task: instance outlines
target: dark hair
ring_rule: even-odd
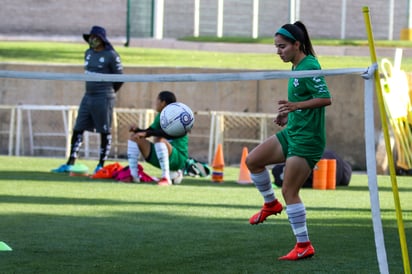
[[[170,91],[161,91],[158,95],[158,99],[161,101],[165,101],[167,105],[173,103],[177,101],[174,93]]]
[[[277,35],[281,35],[285,38],[284,39],[292,43],[299,41],[301,45],[300,46],[300,50],[306,54],[307,55],[311,55],[316,56],[307,30],[305,26],[301,21],[298,21],[293,24],[286,24],[281,27],[282,28],[288,31],[295,39],[293,39],[290,37],[283,35],[282,33],[276,32],[275,36]]]

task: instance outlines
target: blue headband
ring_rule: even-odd
[[[293,41],[297,41],[297,40],[289,31],[282,27],[276,32],[276,34],[280,34],[293,40]]]

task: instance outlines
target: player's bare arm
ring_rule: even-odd
[[[279,104],[278,113],[281,115],[285,115],[298,109],[305,109],[316,108],[330,105],[332,102],[330,98],[316,98],[305,101],[297,102],[290,102],[286,100],[279,100],[278,103]]]

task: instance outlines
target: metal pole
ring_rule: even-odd
[[[393,36],[394,20],[394,0],[390,0],[389,3],[389,15],[388,32],[388,40],[393,40]]]
[[[407,12],[408,18],[408,29],[412,28],[412,18],[411,13],[412,15],[412,5],[411,0],[408,0],[408,14]]]
[[[346,27],[346,16],[347,4],[347,0],[342,0],[341,18],[341,39],[345,39]]]
[[[126,41],[124,45],[126,47],[130,46],[129,45],[130,39],[130,1],[132,0],[127,0],[127,4],[126,17]]]
[[[401,208],[397,183],[395,168],[392,151],[391,149],[389,132],[383,98],[379,72],[377,69],[374,76],[379,109],[381,119],[382,129],[384,135],[386,152],[388,157],[388,164],[389,168],[396,213],[398,227],[398,231],[399,235],[405,274],[410,274],[410,266],[407,246]],[[369,8],[367,7],[363,7],[364,18],[368,37],[368,41],[371,57],[372,64],[377,63],[376,53],[371,23],[370,19]]]
[[[195,0],[194,3],[194,37],[199,37],[200,21],[200,0]]]
[[[218,11],[217,18],[217,37],[221,38],[223,35],[223,22],[224,4],[224,0],[218,0],[218,8],[217,13]]]
[[[370,79],[365,80],[364,96],[365,132],[365,143],[367,166],[368,185],[370,198],[372,217],[376,250],[379,268],[381,274],[385,274],[389,273],[388,266],[387,257],[384,239],[380,209],[379,195],[377,181],[375,149],[374,136],[375,132],[374,123],[373,91],[374,85],[373,81],[375,80],[372,74]]]
[[[254,39],[258,38],[258,34],[259,20],[259,0],[253,0],[253,15],[252,32],[252,36]]]
[[[295,21],[299,21],[300,19],[300,0],[294,0],[296,1],[295,6]]]
[[[159,40],[163,39],[163,33],[164,13],[164,0],[155,0],[154,3],[154,38]]]
[[[293,24],[295,22],[296,16],[296,4],[295,0],[290,0],[289,3],[289,19],[291,24]]]

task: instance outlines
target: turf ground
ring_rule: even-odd
[[[234,167],[225,167],[225,182],[221,184],[212,183],[209,178],[185,178],[181,185],[169,187],[159,187],[154,184],[132,184],[120,183],[110,180],[94,180],[84,177],[72,177],[65,174],[53,174],[48,171],[62,163],[63,159],[0,156],[0,240],[8,244],[13,250],[0,252],[0,273],[379,273],[374,239],[366,174],[354,174],[350,186],[327,191],[308,189],[302,189],[301,195],[306,205],[310,236],[317,253],[312,259],[294,262],[277,261],[277,257],[285,254],[294,246],[294,239],[285,213],[269,217],[265,224],[250,226],[247,219],[260,208],[263,201],[253,185],[240,185],[236,183],[239,169]],[[386,249],[390,273],[403,273],[403,264],[392,192],[389,177],[379,176],[380,199]],[[412,177],[399,177],[398,181],[406,235],[410,255],[412,250]],[[156,169],[144,164],[145,172],[155,176],[160,175]],[[80,161],[93,169],[96,161]],[[275,191],[280,198],[280,189]]]

